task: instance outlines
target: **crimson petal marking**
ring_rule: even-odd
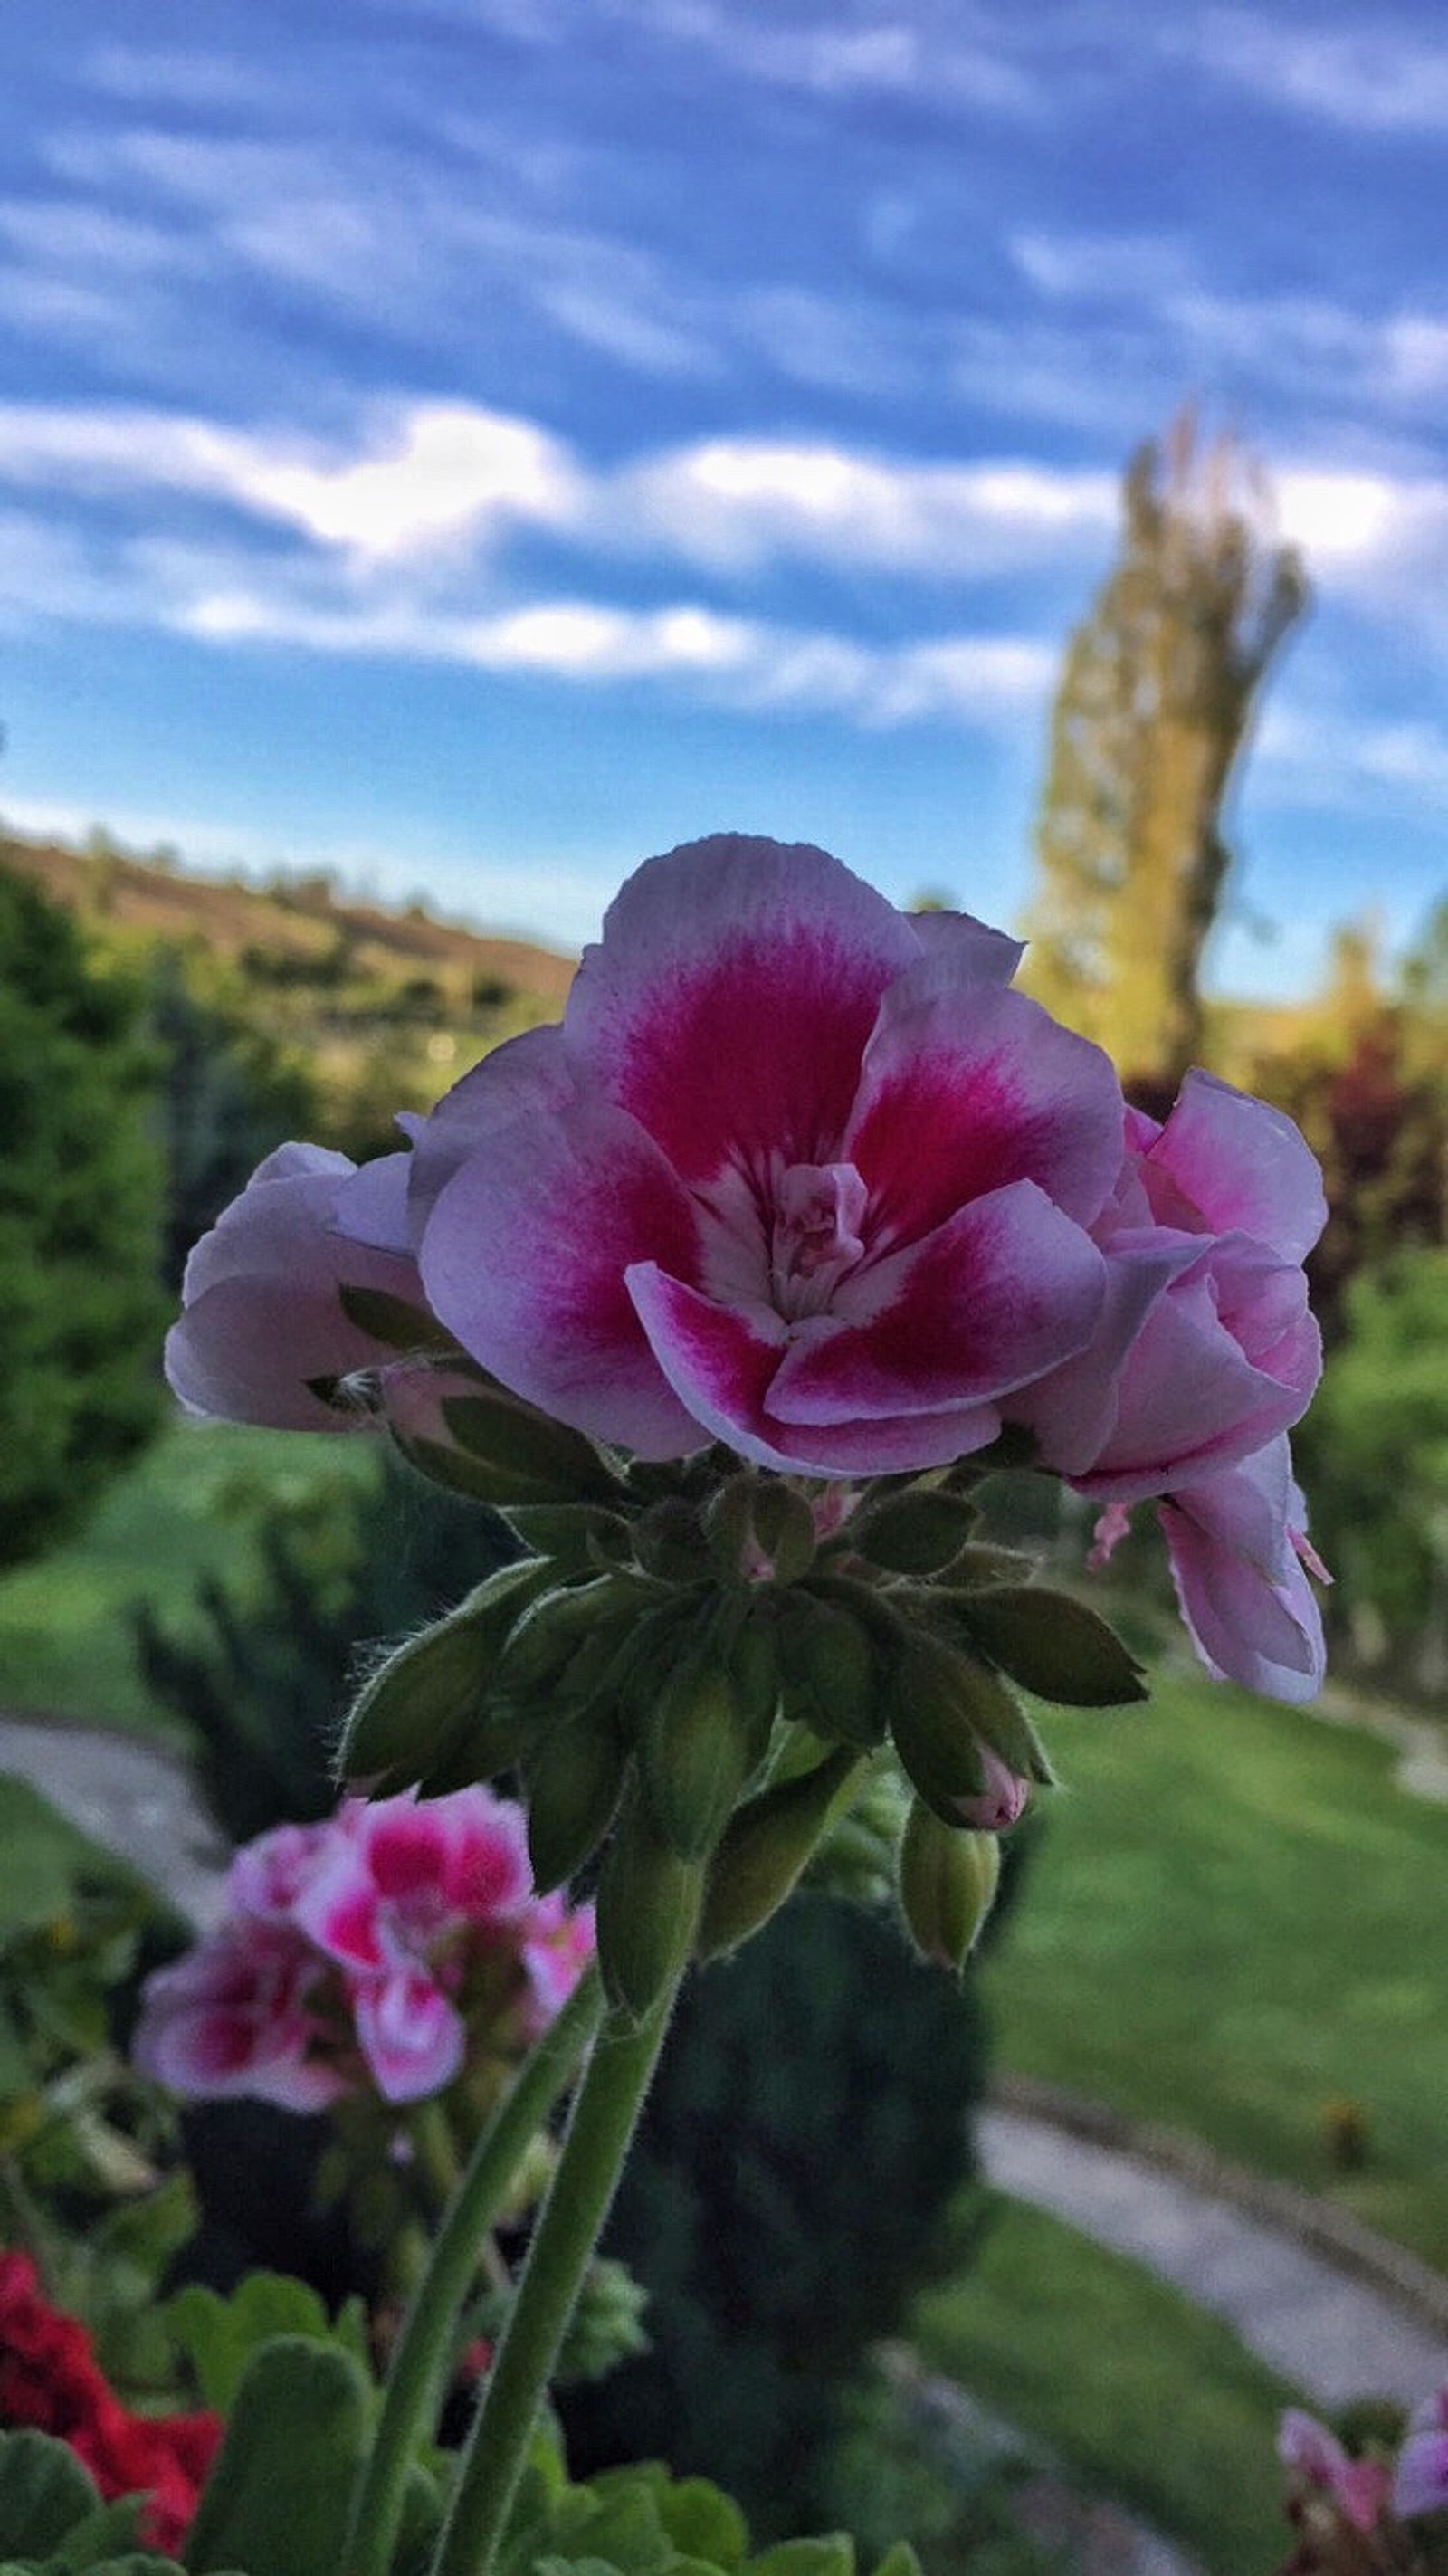
[[[583,1432],[653,1458],[679,1456],[701,1444],[698,1429],[659,1369],[629,1295],[624,1272],[640,1259],[659,1258],[683,1276],[697,1275],[699,1228],[690,1200],[657,1148],[633,1120],[602,1101],[576,1096],[557,1109],[521,1113],[493,1132],[447,1181],[427,1222],[420,1247],[421,1271],[433,1311],[474,1358],[516,1394]]]
[[[1071,1217],[1086,1225],[1098,1215],[1118,1177],[1122,1158],[1123,1110],[1116,1075],[1103,1051],[1062,1028],[1024,995],[990,988],[917,989],[909,976],[885,997],[865,1058],[859,1097],[841,1148],[841,1158],[852,1160],[872,1189],[872,1229],[909,1242],[934,1229],[967,1202],[1015,1181],[1035,1181]]]
[[[1188,1072],[1166,1124],[1147,1152],[1144,1175],[1149,1191],[1164,1180],[1179,1192],[1207,1229],[1216,1232],[1238,1231],[1268,1245],[1286,1260],[1301,1261],[1322,1233],[1327,1211],[1320,1166],[1295,1125],[1284,1113],[1199,1069]]]
[[[602,943],[586,950],[566,1006],[564,1028],[573,1057],[654,1137],[687,1183],[704,1187],[733,1161],[760,1168],[776,1155],[784,1165],[830,1161],[855,1095],[861,1059],[884,991],[921,953],[912,928],[883,898],[821,849],[722,834],[646,862],[624,886],[605,918]]]
[[[440,2091],[460,2072],[465,2050],[465,2032],[458,2013],[427,1976],[416,1972],[402,1971],[358,1985],[351,1998],[358,2041],[379,2092],[388,2102],[401,2103]]]
[[[828,1339],[797,1341],[782,1361],[770,1392],[770,1411],[791,1426],[920,1415],[994,1400],[1044,1374],[1083,1348],[1097,1327],[1105,1294],[1106,1266],[1098,1247],[1033,1184],[1026,1180],[976,1200],[901,1257],[862,1277],[858,1294],[876,1290],[882,1269],[891,1281],[892,1296]],[[850,1318],[850,1284],[835,1299],[835,1317]]]
[[[895,1420],[836,1418],[825,1424],[794,1425],[772,1415],[767,1401],[789,1330],[769,1309],[744,1310],[721,1305],[648,1263],[629,1272],[630,1290],[660,1364],[697,1421],[739,1455],[766,1466],[827,1476],[855,1476],[940,1466],[990,1443],[1001,1430],[999,1413],[993,1406],[960,1404]]]

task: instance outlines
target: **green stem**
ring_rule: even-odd
[[[604,2023],[575,2099],[560,2162],[536,2230],[507,2327],[494,2359],[430,2576],[488,2576],[520,2483],[536,2418],[587,2266],[602,2228],[661,2047],[683,1967],[638,2025],[615,2014]]]
[[[446,2384],[457,2316],[470,2290],[491,2225],[525,2153],[569,2080],[604,2011],[596,1964],[581,1978],[567,2004],[536,2044],[509,2091],[479,2137],[402,2327],[391,2361],[376,2436],[353,2494],[343,2566],[344,2576],[386,2576],[401,2521],[407,2476],[419,2444],[434,2431]]]

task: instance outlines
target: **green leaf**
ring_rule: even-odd
[[[28,2429],[0,2434],[0,2549],[13,2557],[52,2555],[74,2528],[96,2512],[100,2501],[95,2485],[67,2444],[41,2432]]]
[[[963,1613],[977,1642],[987,1655],[1023,1687],[1042,1698],[1081,1708],[1118,1705],[1142,1700],[1148,1695],[1142,1667],[1105,1620],[1067,1594],[1036,1586],[1002,1587],[969,1596]]]
[[[455,1610],[392,1653],[363,1686],[346,1721],[338,1763],[344,1777],[389,1792],[421,1781],[432,1787],[442,1766],[476,1780],[512,1764],[527,1730],[485,1714],[485,1703],[503,1645],[523,1613],[552,1578],[547,1564],[536,1560],[499,1569]]]
[[[967,1542],[979,1516],[976,1507],[963,1496],[917,1486],[888,1496],[858,1513],[846,1524],[849,1547],[891,1573],[919,1577],[937,1574],[953,1562]]]
[[[748,2532],[742,2513],[731,2498],[704,2478],[690,2478],[663,2485],[658,2497],[658,2513],[670,2540],[682,2555],[729,2571],[740,2567],[748,2547]]]
[[[617,1495],[618,1483],[598,1449],[584,1435],[501,1393],[444,1398],[441,1409],[446,1428],[459,1446],[510,1490],[498,1492],[499,1503],[608,1501]]]
[[[877,2565],[873,2576],[922,2576],[921,2563],[914,2549],[908,2541],[900,2540],[893,2545]]]
[[[249,2274],[228,2298],[197,2284],[182,2290],[167,2303],[166,2320],[174,2340],[192,2367],[204,2405],[224,2414],[229,2411],[252,2356],[270,2340],[285,2337],[346,2349],[358,2360],[356,2314],[344,2311],[334,2328],[320,2295],[308,2284],[279,2273],[260,2271]]]
[[[750,2562],[751,2576],[854,2576],[855,2556],[853,2543],[846,2534],[834,2534],[818,2538],[799,2538],[781,2542]]]
[[[255,2351],[236,2393],[226,2433],[188,2537],[186,2563],[191,2576],[214,2576],[240,2566],[268,2576],[335,2576],[341,2560],[352,2486],[370,2439],[375,2395],[356,2358],[335,2346],[285,2335]]]

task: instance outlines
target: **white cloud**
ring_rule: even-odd
[[[724,570],[789,560],[956,581],[1061,558],[1063,548],[1089,549],[1112,526],[1117,508],[1114,475],[1051,470],[1008,460],[959,466],[894,459],[825,444],[715,438],[608,469],[589,468],[566,443],[532,422],[470,405],[413,403],[371,413],[351,448],[334,449],[157,411],[0,405],[0,480],[86,493],[191,492],[226,501],[368,563],[471,557],[480,541],[508,525],[542,527],[588,547],[674,557]]]
[[[1350,29],[1287,22],[1286,16],[1230,9],[1211,11],[1194,27],[1162,37],[1163,50],[1186,52],[1223,77],[1292,109],[1360,131],[1390,134],[1448,131],[1448,44],[1430,30],[1360,22]]]

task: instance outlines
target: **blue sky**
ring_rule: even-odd
[[[900,900],[930,887],[1000,921],[1020,915],[1051,687],[1064,640],[1111,555],[1121,463],[1187,397],[1246,437],[1270,470],[1281,530],[1304,547],[1317,596],[1271,689],[1235,826],[1242,862],[1213,969],[1225,989],[1292,993],[1312,979],[1328,923],[1374,908],[1390,941],[1406,937],[1448,881],[1448,270],[1448,23],[1437,5],[1145,6],[1124,0],[191,0],[53,0],[8,19],[0,130],[0,812],[14,823],[174,842],[198,864],[336,864],[356,883],[576,946],[622,873],[647,852],[723,827],[822,841]]]

